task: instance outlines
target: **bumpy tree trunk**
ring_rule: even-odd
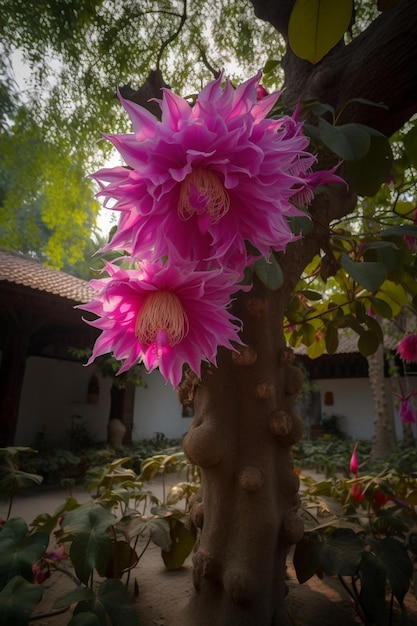
[[[249,294],[240,294],[236,305],[237,313],[244,322],[244,340],[248,346],[235,353],[222,350],[219,355],[218,368],[205,368],[201,385],[196,392],[194,421],[184,441],[185,452],[202,470],[202,497],[195,502],[191,515],[198,532],[198,540],[194,560],[194,584],[197,592],[192,602],[190,623],[200,626],[229,625],[248,626],[278,624],[287,624],[284,602],[285,559],[289,546],[303,537],[303,525],[296,513],[299,480],[292,470],[290,446],[302,436],[302,422],[293,410],[293,397],[302,385],[302,371],[291,365],[292,351],[286,348],[281,331],[283,313],[277,295],[258,284]]]
[[[382,458],[392,452],[396,445],[396,439],[392,400],[388,400],[385,387],[384,366],[384,350],[383,345],[380,345],[376,352],[367,358],[369,379],[374,402],[374,434],[371,454],[372,458]]]

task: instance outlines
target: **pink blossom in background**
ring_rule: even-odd
[[[412,424],[417,423],[417,416],[415,411],[411,405],[408,399],[404,399],[400,401],[399,413],[402,423],[407,424]]]
[[[417,362],[417,334],[406,334],[401,340],[398,345],[397,350],[397,354],[406,362]]]
[[[126,250],[134,259],[156,261],[167,255],[174,264],[185,261],[206,262],[208,267],[227,266],[241,272],[248,263],[245,241],[249,242],[267,259],[271,249],[284,250],[288,243],[296,239],[289,226],[287,218],[305,214],[297,206],[311,201],[316,186],[334,182],[345,183],[333,172],[311,172],[316,160],[307,150],[310,140],[302,133],[302,124],[287,115],[277,120],[265,118],[280,95],[276,93],[258,99],[261,73],[235,88],[221,76],[202,89],[193,106],[166,88],[160,103],[162,114],[161,122],[139,105],[120,98],[131,119],[134,133],[119,135],[106,135],[123,157],[128,167],[101,169],[92,176],[101,186],[100,194],[106,205],[121,212],[118,228],[112,240],[104,249]]]
[[[112,352],[115,358],[123,362],[119,374],[142,360],[148,372],[159,366],[161,374],[176,387],[181,380],[184,363],[188,364],[196,374],[200,376],[201,360],[215,364],[218,345],[233,349],[232,342],[241,343],[238,335],[242,325],[229,313],[230,294],[237,289],[234,281],[236,276],[220,270],[206,272],[194,271],[193,267],[176,268],[168,264],[140,264],[137,269],[123,269],[112,263],[106,263],[107,277],[91,281],[91,285],[97,292],[95,297],[90,303],[76,307],[99,316],[88,323],[102,331],[95,344],[89,364],[98,356]]]
[[[357,443],[355,443],[352,453],[350,461],[350,472],[357,478],[359,474],[359,466],[356,452],[357,450]]]

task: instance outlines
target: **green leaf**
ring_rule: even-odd
[[[379,297],[378,298],[374,297],[369,298],[372,309],[375,313],[380,316],[387,319],[391,318],[393,314],[392,309],[388,302]]]
[[[317,533],[306,533],[301,541],[296,544],[293,560],[295,570],[299,583],[303,583],[308,580],[320,570],[321,556],[323,545]]]
[[[417,124],[404,136],[404,147],[408,158],[411,164],[415,167],[417,167]]]
[[[372,135],[371,133],[369,150],[366,155],[358,160],[350,161],[346,163],[349,184],[362,196],[371,196],[375,195],[381,186],[387,179],[391,170],[393,157],[390,145],[388,139],[381,135]]]
[[[391,227],[382,231],[381,234],[382,237],[387,237],[396,236],[403,237],[406,235],[412,235],[417,237],[417,226],[410,224],[408,225],[400,225]]]
[[[53,605],[53,609],[63,609],[68,607],[72,604],[77,603],[83,601],[90,601],[94,600],[94,593],[90,590],[83,586],[77,586],[76,588],[64,594],[56,599]]]
[[[296,0],[290,16],[288,31],[289,42],[294,54],[315,64],[333,48],[343,36],[349,25],[351,18],[353,5],[352,0],[315,0]]]
[[[258,277],[269,290],[276,290],[281,287],[284,281],[284,277],[280,266],[273,253],[270,257],[269,261],[263,258],[259,259],[255,262],[255,272]]]
[[[116,541],[112,547],[112,553],[107,565],[105,574],[106,578],[116,578],[120,579],[123,573],[135,566],[138,562],[138,555],[128,542],[124,541]]]
[[[35,585],[29,582],[20,576],[14,576],[0,592],[0,626],[27,626],[31,614],[33,609],[41,600],[43,593],[43,587],[40,585]]]
[[[337,350],[339,342],[338,339],[338,332],[336,328],[333,324],[328,324],[326,328],[325,341],[326,346],[326,350],[328,354],[334,354]]]
[[[359,351],[363,356],[367,357],[375,353],[378,348],[380,344],[380,340],[378,335],[375,331],[367,330],[369,331],[362,332],[358,340],[358,347]]]
[[[354,161],[364,158],[367,154],[371,145],[371,138],[369,133],[362,127],[356,124],[352,123],[336,126],[330,124],[325,120],[321,118],[319,121],[320,138],[326,146],[341,158],[347,161]]]
[[[15,575],[20,575],[27,580],[31,581],[33,577],[32,571],[32,567],[43,555],[49,543],[49,536],[42,532],[38,532],[33,534],[29,534],[28,527],[25,521],[21,518],[12,518],[1,528],[0,535],[0,588],[4,586],[8,580],[12,579]]]
[[[113,626],[139,626],[139,621],[134,608],[131,604],[124,585],[120,580],[112,579],[107,579],[100,584],[96,601],[102,605],[109,616]]]
[[[180,569],[193,548],[195,542],[195,538],[189,529],[181,521],[174,518],[169,518],[171,545],[169,550],[162,550],[162,558],[167,569],[172,570]]]
[[[346,528],[341,528],[334,530],[324,543],[321,556],[321,563],[323,571],[328,575],[353,576],[356,574],[361,558],[363,547],[362,542],[352,529]]]
[[[385,267],[382,263],[374,262],[362,262],[356,263],[352,261],[346,253],[342,253],[340,260],[342,266],[351,277],[358,283],[364,287],[369,291],[373,292],[378,290],[387,277],[387,271]]]
[[[371,623],[380,624],[384,623],[385,609],[385,572],[383,566],[374,555],[368,552],[364,552],[360,563],[359,570],[361,583],[361,587],[359,596],[360,604],[364,611],[366,616]]]
[[[291,230],[294,235],[299,235],[306,236],[311,232],[313,227],[313,223],[311,219],[307,216],[302,216],[300,217],[292,217],[288,218],[288,222]]]
[[[102,621],[95,613],[88,611],[75,614],[68,623],[68,626],[104,626]]]
[[[306,298],[313,301],[317,301],[321,300],[323,296],[321,293],[307,289],[303,289],[300,293]]]
[[[276,67],[280,65],[281,61],[278,59],[268,59],[265,64],[263,68],[263,74],[267,74],[273,71]]]
[[[96,569],[100,576],[104,576],[110,558],[112,553],[112,542],[110,536],[105,532],[101,532],[93,529],[89,532],[81,532],[76,534],[71,544],[70,551],[70,557],[74,567],[77,576],[81,582],[87,585],[93,569]]]
[[[412,562],[403,543],[392,537],[387,537],[379,541],[370,537],[369,542],[381,566],[384,570],[393,592],[400,605],[402,606],[404,598],[409,588],[413,570]]]
[[[99,533],[105,532],[110,525],[114,524],[116,517],[102,506],[98,504],[88,502],[74,510],[71,511],[66,514],[63,521],[63,526],[65,533],[72,534],[76,534],[80,532],[89,532],[93,530]]]

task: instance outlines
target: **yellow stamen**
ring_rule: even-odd
[[[161,331],[166,334],[166,339],[171,347],[181,342],[188,333],[189,327],[188,318],[177,295],[168,291],[158,291],[156,292],[151,292],[147,297],[136,319],[135,334],[139,342],[145,344],[149,345],[155,341],[159,332]]]
[[[178,214],[181,219],[186,220],[190,219],[195,213],[208,212],[211,218],[211,223],[217,223],[228,212],[230,205],[230,199],[228,194],[216,174],[212,171],[201,167],[193,169],[191,173],[187,176],[181,184],[180,195],[178,206]]]

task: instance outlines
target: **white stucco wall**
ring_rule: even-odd
[[[45,446],[69,447],[69,433],[72,415],[79,415],[93,437],[99,441],[107,441],[107,424],[110,406],[110,394],[111,380],[99,377],[100,391],[98,404],[87,404],[87,384],[95,370],[93,366],[87,368],[80,364],[38,357],[28,357],[20,404],[15,445],[35,445],[37,432],[44,432]],[[182,408],[174,388],[156,371],[145,375],[147,388],[136,388],[135,397],[133,441],[153,437],[159,432],[170,438],[180,438],[187,432],[192,420],[182,417]],[[321,392],[321,412],[329,415],[334,414],[345,417],[339,423],[340,429],[354,439],[370,439],[373,435],[373,401],[368,379],[364,378],[349,379],[326,379],[315,381]],[[325,394],[330,390],[333,394],[334,405],[325,406]],[[391,381],[386,378],[387,398],[392,399]],[[400,421],[396,413],[397,436],[401,439],[402,430]],[[417,380],[410,383],[417,389]]]
[[[323,379],[314,382],[321,390],[321,404],[322,414],[330,415],[335,414],[345,417],[338,424],[340,429],[346,434],[354,439],[372,439],[374,431],[374,419],[373,400],[368,378],[354,378],[352,379]],[[386,396],[388,402],[393,402],[394,406],[396,431],[399,439],[402,435],[401,422],[397,410],[397,403],[392,394],[392,384],[390,379],[385,379]],[[334,405],[330,406],[324,405],[325,395],[328,391],[333,392]],[[406,388],[406,381],[403,388]]]
[[[43,432],[45,445],[49,447],[54,445],[69,448],[71,421],[71,415],[80,415],[81,419],[76,421],[85,422],[87,429],[97,441],[107,441],[107,426],[110,404],[110,379],[99,378],[100,392],[97,404],[87,404],[88,381],[95,371],[90,367],[85,368],[82,364],[38,357],[28,357],[26,364],[25,374],[21,396],[17,429],[15,441],[16,445],[34,445],[38,432]]]
[[[178,399],[176,391],[172,388],[171,384],[166,382],[158,371],[155,371],[145,375],[144,379],[148,388],[140,387],[136,389],[135,396],[134,423],[133,439],[135,440],[154,437],[157,432],[163,433],[167,438],[181,438],[187,431],[191,422],[191,418],[182,418],[182,407]]]

